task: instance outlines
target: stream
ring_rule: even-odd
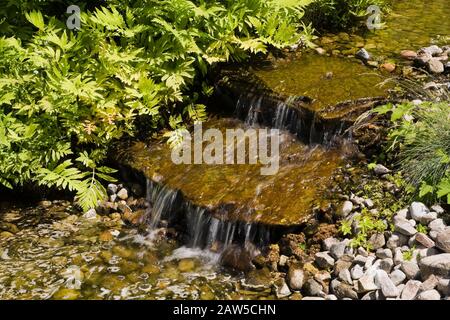
[[[206,125],[222,128],[246,128],[263,126],[281,129],[283,138],[280,171],[270,178],[259,175],[259,167],[250,165],[230,166],[176,166],[171,163],[168,146],[157,141],[150,146],[137,142],[123,152],[128,154],[125,163],[145,175],[146,192],[137,200],[144,202],[141,209],[152,215],[145,230],[127,225],[113,212],[100,216],[80,215],[67,200],[19,206],[0,199],[0,295],[0,299],[276,299],[270,284],[271,276],[266,268],[247,273],[230,271],[219,263],[229,247],[237,250],[237,260],[245,256],[236,245],[247,248],[255,257],[263,246],[311,218],[313,207],[322,206],[326,192],[333,189],[335,171],[349,163],[354,156],[347,130],[355,117],[342,118],[349,113],[346,103],[342,108],[329,109],[346,101],[376,97],[381,100],[388,96],[391,86],[382,84],[390,75],[365,66],[353,56],[359,48],[365,48],[382,62],[391,61],[400,64],[399,52],[406,49],[416,50],[430,44],[447,44],[450,39],[450,7],[447,0],[409,0],[395,2],[389,16],[381,18],[386,25],[385,29],[369,32],[362,30],[356,34],[323,34],[316,42],[329,54],[303,53],[291,59],[272,63],[269,67],[255,68],[254,73],[269,89],[286,97],[308,96],[314,100],[308,104],[297,100],[292,108],[290,99],[268,102],[256,93],[240,92],[234,102],[233,116],[210,119]],[[372,107],[369,101],[363,108]]]

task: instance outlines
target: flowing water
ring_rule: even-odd
[[[271,275],[264,269],[250,272],[245,278],[241,273],[230,273],[219,266],[221,254],[238,243],[255,252],[273,236],[273,227],[285,227],[302,222],[309,216],[311,207],[318,205],[324,188],[331,188],[333,172],[345,162],[347,136],[344,126],[318,126],[315,113],[292,109],[286,101],[280,101],[267,112],[263,97],[242,93],[236,111],[242,121],[227,119],[213,125],[239,127],[264,125],[286,130],[280,172],[272,178],[261,177],[258,166],[209,166],[206,170],[200,166],[172,166],[167,148],[161,144],[152,145],[151,150],[138,142],[131,148],[134,164],[150,178],[147,185],[147,201],[151,203],[149,222],[144,230],[125,226],[117,216],[109,215],[89,219],[81,217],[67,202],[57,201],[49,206],[37,205],[20,208],[9,206],[0,210],[0,232],[0,299],[265,299],[274,297],[269,285]],[[308,96],[314,99],[310,109],[321,112],[322,124],[330,106],[346,100],[386,95],[388,87],[377,86],[387,75],[366,67],[352,57],[359,48],[365,47],[382,62],[392,60],[399,64],[398,55],[401,50],[419,48],[433,43],[448,44],[450,32],[450,6],[448,0],[403,0],[394,2],[392,12],[384,19],[385,29],[374,32],[361,31],[356,34],[326,34],[317,41],[330,56],[307,54],[288,62],[278,62],[269,69],[261,68],[255,72],[270,88],[285,95]],[[181,236],[166,225],[181,225],[185,229]]]

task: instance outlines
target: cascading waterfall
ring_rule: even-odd
[[[178,205],[177,200],[178,192],[159,185],[155,183],[150,180],[147,180],[147,197],[148,201],[152,204],[150,217],[149,224],[150,229],[154,229],[158,226],[162,219],[166,219],[170,221],[173,217],[177,210],[176,206]]]
[[[250,243],[261,246],[267,243],[270,239],[270,232],[265,227],[249,222],[222,220],[215,217],[204,208],[194,206],[188,202],[182,203],[179,199],[179,193],[175,191],[168,189],[148,179],[147,184],[147,199],[151,203],[149,225],[151,230],[157,229],[162,220],[174,221],[178,213],[184,213],[186,225],[186,245],[191,248],[214,248],[215,251],[222,251],[226,248],[235,243],[241,243],[246,244]]]

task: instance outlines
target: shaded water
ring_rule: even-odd
[[[217,266],[218,254],[193,248],[182,247],[177,243],[158,234],[158,230],[142,232],[125,227],[118,221],[105,216],[92,220],[72,214],[73,210],[68,203],[61,202],[49,208],[38,207],[19,209],[8,209],[0,214],[0,224],[11,223],[17,227],[16,234],[7,238],[0,237],[0,299],[240,299],[270,297],[270,288],[256,292],[248,291],[242,286],[243,276],[229,274]],[[114,234],[108,242],[103,238],[104,231]]]

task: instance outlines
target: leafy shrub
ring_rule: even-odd
[[[387,151],[395,155],[399,166],[406,180],[416,191],[416,195],[424,200],[433,201],[440,198],[450,204],[450,105],[448,101],[438,103],[424,103],[418,106],[408,103],[396,105],[391,104],[379,107],[373,111],[379,114],[385,114],[389,112],[391,115],[390,119],[394,124],[389,133],[389,146]]]
[[[356,25],[364,20],[363,18],[367,16],[367,10],[370,5],[376,5],[385,9],[387,1],[385,0],[317,0],[308,6],[306,13],[306,19],[311,22],[316,29],[324,29],[341,30]]]
[[[0,11],[0,27],[8,36],[0,37],[0,184],[10,188],[29,182],[76,191],[79,204],[85,209],[94,206],[105,193],[101,180],[112,181],[113,170],[102,165],[111,142],[124,136],[135,134],[135,118],[144,115],[148,117],[148,126],[154,130],[165,127],[171,127],[170,141],[176,144],[179,131],[190,122],[205,119],[205,106],[198,103],[199,95],[191,92],[194,85],[211,91],[202,79],[212,65],[229,60],[240,61],[252,54],[266,52],[268,47],[282,48],[302,40],[302,31],[309,28],[301,24],[303,9],[311,0],[228,0],[224,1],[152,0],[109,0],[104,7],[101,1],[91,1],[92,11],[83,11],[81,15],[81,29],[72,31],[66,28],[63,12],[57,13],[52,4],[67,2],[46,0],[9,1]],[[39,11],[27,12],[35,5],[57,16],[45,16]],[[88,1],[80,3],[82,8],[88,8]]]

